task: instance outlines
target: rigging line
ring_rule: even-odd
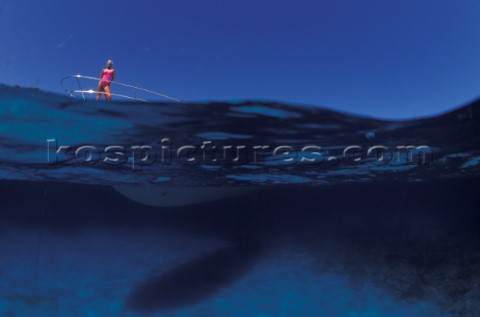
[[[102,94],[107,95],[120,97],[133,100],[141,101],[149,103],[149,101],[141,98],[135,98],[125,95],[113,93],[108,93],[102,92]],[[74,90],[69,92],[78,93],[96,94],[97,92],[93,90]]]
[[[78,86],[80,89],[81,91],[82,89],[80,83],[78,79],[78,76],[76,79]],[[82,91],[82,96],[84,101],[85,99],[85,97]]]
[[[179,99],[175,98],[162,93],[161,93],[151,90],[139,87],[128,84],[115,81],[116,82],[110,82],[112,83],[126,87],[133,88],[137,90],[143,91],[163,97],[172,100],[176,101],[180,103],[184,102]],[[73,75],[67,76],[62,79],[60,83],[62,87],[70,96],[72,91],[70,91],[64,87],[63,83],[65,79],[71,78],[75,78],[78,84],[79,80],[79,78],[87,79],[92,80],[98,81],[98,78],[90,76],[86,76],[77,74],[78,75]],[[79,84],[79,89],[83,91],[80,86]],[[135,99],[133,98],[129,97],[131,98],[129,99]]]

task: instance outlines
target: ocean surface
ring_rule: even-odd
[[[405,121],[390,121],[336,112],[325,108],[260,101],[177,103],[102,102],[80,100],[32,89],[0,85],[0,316],[324,316],[331,317],[395,316],[480,316],[480,194],[480,100],[439,116]]]

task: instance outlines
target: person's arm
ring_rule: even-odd
[[[103,75],[103,70],[102,68],[100,75],[100,81],[102,79]]]
[[[111,82],[112,81],[113,81],[115,76],[115,72],[113,69],[112,74]]]

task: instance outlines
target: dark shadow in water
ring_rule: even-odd
[[[217,293],[223,288],[227,287],[233,282],[237,280],[244,274],[249,271],[259,258],[260,254],[257,244],[253,243],[239,246],[224,248],[186,263],[175,268],[160,276],[152,277],[134,290],[131,294],[127,301],[127,306],[132,309],[144,312],[152,312],[160,310],[167,310],[194,304]]]
[[[48,195],[45,203],[44,191],[46,184],[21,182],[0,182],[0,199],[2,203],[0,224],[44,229],[66,234],[75,234],[93,226],[103,230],[120,229],[129,232],[152,228],[173,230],[202,236],[219,238],[230,246],[172,268],[162,275],[145,272],[146,279],[132,286],[132,291],[125,304],[133,310],[151,312],[178,308],[205,300],[242,277],[260,260],[273,251],[292,245],[318,259],[316,269],[319,273],[334,272],[349,276],[353,286],[372,283],[400,299],[433,301],[453,316],[480,316],[480,220],[478,191],[480,179],[459,179],[449,181],[416,183],[384,182],[316,187],[291,186],[259,191],[245,196],[193,206],[161,209],[139,205],[119,195],[111,188],[52,183],[48,185]],[[47,205],[45,215],[40,217],[41,205]]]

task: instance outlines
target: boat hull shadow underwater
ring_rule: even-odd
[[[137,229],[152,227],[217,238],[224,246],[162,271],[145,272],[146,278],[133,285],[124,305],[130,310],[151,313],[177,309],[198,304],[232,286],[264,260],[283,249],[291,247],[317,259],[313,268],[319,274],[333,272],[349,276],[353,283],[371,283],[402,300],[425,300],[433,302],[453,316],[474,316],[480,309],[472,300],[480,295],[478,261],[480,254],[478,227],[480,220],[477,210],[479,199],[475,194],[480,170],[480,101],[475,102],[437,117],[400,121],[379,120],[344,114],[320,108],[263,102],[172,104],[117,103],[103,104],[87,101],[76,101],[36,91],[4,87],[1,108],[5,115],[5,129],[12,128],[10,133],[1,135],[6,152],[2,155],[3,202],[15,209],[20,197],[49,186],[49,195],[62,199],[49,201],[48,216],[41,224],[50,230],[85,229],[95,220],[113,227]],[[257,146],[268,146],[259,159],[258,152],[250,151],[239,161],[213,150],[237,145],[253,150]],[[107,147],[112,144],[123,145],[122,164],[103,164]],[[100,158],[92,164],[91,155],[76,155],[85,143],[98,152]],[[410,145],[414,146],[413,152],[392,153],[386,150]],[[191,155],[178,155],[179,146],[193,144]],[[344,151],[350,145],[355,145],[362,162]],[[148,161],[150,149],[168,155]],[[13,214],[8,214],[8,221],[25,222]],[[136,154],[131,146],[149,144]],[[23,202],[33,208],[38,203],[31,194],[32,200]],[[303,146],[316,145],[315,150],[302,151]],[[72,146],[71,152],[61,152],[61,146]],[[34,135],[22,132],[33,125]],[[65,201],[75,202],[65,212]],[[45,145],[48,149],[49,161],[45,162]],[[382,145],[380,153],[369,149]],[[76,214],[72,223],[66,215]],[[274,155],[273,148],[284,147]],[[385,163],[386,154],[393,156]]]
[[[253,193],[242,198],[209,203],[189,209],[179,220],[187,231],[220,238],[227,246],[192,259],[160,274],[152,272],[132,290],[126,301],[127,308],[142,312],[167,311],[197,304],[229,288],[265,260],[284,249],[293,248],[300,254],[304,253],[317,259],[313,268],[318,274],[333,273],[347,276],[354,287],[371,283],[401,301],[422,300],[435,303],[449,316],[475,316],[480,310],[474,299],[480,294],[480,288],[476,282],[480,276],[478,266],[480,255],[480,235],[477,229],[480,223],[477,207],[480,200],[473,192],[480,184],[478,180],[463,181],[441,181],[407,185],[395,182],[373,183],[360,187],[350,184],[320,190],[290,186]]]
[[[247,187],[243,188],[228,188],[206,187],[172,187],[148,188],[124,185],[119,186],[113,186],[113,188],[121,194],[133,201],[150,206],[163,207],[171,207],[203,203],[216,200],[225,199],[239,195],[246,194],[255,190],[256,189]]]
[[[287,185],[258,190],[241,196],[198,204],[169,207],[147,206],[130,200],[109,187],[53,182],[2,181],[0,193],[3,206],[1,217],[2,227],[11,224],[67,236],[77,235],[92,229],[107,233],[114,231],[132,238],[148,231],[173,232],[177,240],[189,235],[202,242],[212,238],[221,245],[166,263],[152,252],[150,261],[159,261],[157,265],[149,265],[141,277],[133,280],[122,305],[129,311],[150,314],[179,310],[199,305],[231,289],[265,262],[282,261],[279,254],[291,252],[300,263],[305,258],[313,259],[307,268],[311,275],[335,274],[347,277],[352,288],[361,288],[365,283],[380,289],[400,303],[424,301],[438,305],[446,316],[476,316],[480,308],[476,299],[480,293],[478,260],[480,256],[480,243],[478,206],[480,198],[475,192],[479,185],[479,179],[448,180],[408,183],[393,181],[319,187]],[[139,239],[137,249],[159,244],[154,238]],[[39,212],[48,185],[48,197],[43,217]],[[129,271],[114,273],[119,279],[130,275]],[[141,273],[145,259],[134,264]],[[255,282],[250,280],[247,287],[256,289]],[[132,251],[119,249],[126,256]],[[110,263],[112,271],[117,265]],[[303,307],[297,307],[300,314]]]

